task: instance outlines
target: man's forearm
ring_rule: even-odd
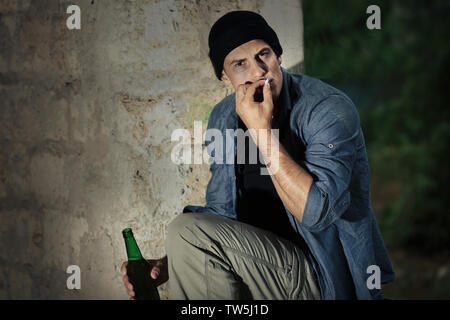
[[[263,139],[259,138],[257,144],[260,151],[263,156],[272,180],[279,196],[283,203],[292,214],[301,222],[303,218],[303,215],[310,188],[313,182],[312,176],[292,159],[285,149],[281,144],[278,139],[271,134],[270,128],[267,132],[267,138]]]

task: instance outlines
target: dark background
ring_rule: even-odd
[[[391,258],[398,279],[383,290],[387,298],[397,299],[402,298],[450,298],[450,212],[448,204],[450,172],[448,162],[450,139],[449,89],[450,49],[448,33],[450,29],[450,1],[364,1],[358,0],[336,1],[329,0],[313,1],[307,0],[303,2],[305,54],[305,74],[319,78],[335,86],[350,96],[359,109],[371,170],[371,191],[374,211]],[[369,30],[366,26],[366,21],[370,14],[366,14],[367,7],[374,4],[381,8],[381,30]]]

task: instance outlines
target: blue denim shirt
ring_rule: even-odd
[[[373,279],[373,271],[367,267],[374,265],[379,267],[381,283],[391,282],[394,278],[394,273],[372,210],[369,186],[369,168],[364,139],[360,125],[358,113],[352,101],[341,91],[317,79],[303,75],[290,74],[282,68],[283,84],[280,98],[283,100],[282,111],[288,115],[291,137],[285,141],[280,141],[293,159],[313,176],[314,181],[309,192],[301,223],[286,209],[293,230],[304,239],[310,250],[310,260],[316,270],[323,299],[382,299],[381,290],[367,287],[367,278]],[[215,162],[210,164],[211,177],[206,189],[206,206],[187,205],[182,212],[203,212],[238,220],[236,209],[237,199],[240,195],[236,185],[235,165],[224,160],[222,164]],[[235,110],[235,94],[226,97],[213,108],[208,124],[208,129],[217,129],[235,144],[224,144],[223,156],[236,155],[236,137],[233,132],[238,128],[238,116]],[[205,142],[207,149],[210,141]]]

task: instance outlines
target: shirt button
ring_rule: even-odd
[[[332,144],[328,144],[328,146],[330,149],[334,148],[334,145]]]

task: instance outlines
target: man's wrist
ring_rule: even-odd
[[[254,128],[248,129],[251,136],[254,142],[258,148],[264,148],[270,142],[266,142],[270,139],[267,138],[271,135],[271,129],[269,125],[268,127],[264,127],[256,129]]]
[[[270,168],[273,163],[279,164],[280,150],[280,144],[278,139],[275,135],[273,130],[271,128],[262,130],[258,134],[258,142],[257,146],[263,157],[265,163],[268,169]]]

